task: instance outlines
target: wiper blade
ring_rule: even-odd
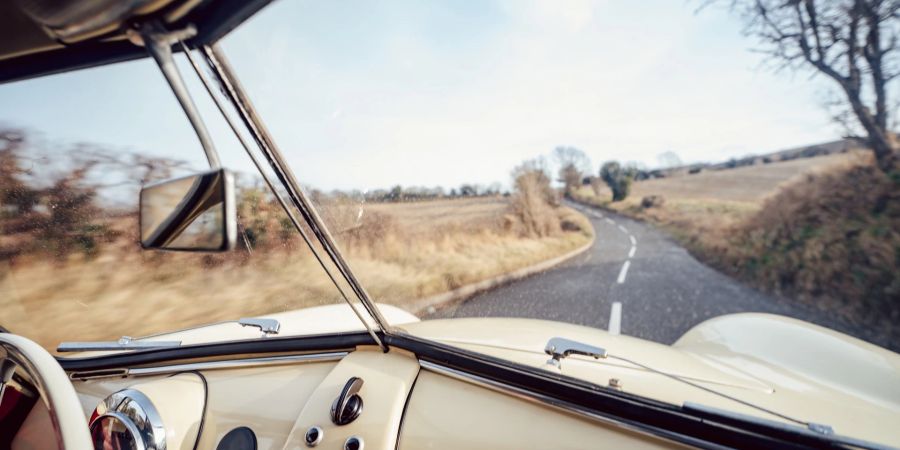
[[[136,340],[128,336],[124,336],[116,341],[98,341],[76,342],[62,342],[57,348],[57,352],[105,351],[126,350],[142,350],[181,347],[181,341],[148,341]]]
[[[894,449],[892,447],[863,440],[835,434],[833,429],[827,425],[808,422],[805,426],[785,423],[740,413],[692,402],[683,402],[682,410],[698,417],[712,419],[719,423],[736,426],[742,429],[761,432],[765,434],[781,434],[787,437],[800,437],[830,444],[845,445],[856,448],[873,449]]]
[[[122,336],[118,341],[89,341],[81,342],[77,341],[60,343],[56,352],[110,351],[123,350],[145,350],[180,347],[183,341],[143,340],[145,339],[162,335],[156,334],[137,338],[133,338],[129,336]],[[276,319],[256,318],[242,318],[236,321],[226,321],[192,327],[162,334],[168,334],[228,323],[236,323],[244,327],[252,327],[259,328],[264,338],[279,333],[280,323]]]

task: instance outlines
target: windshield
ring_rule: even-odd
[[[229,323],[199,337],[179,337],[184,344],[261,337],[259,329],[241,327],[236,321],[250,317],[274,317],[283,322],[281,332],[293,335],[364,330],[363,326],[317,262],[259,172],[218,115],[209,99],[195,96],[216,138],[223,165],[233,173],[237,227],[236,249],[222,254],[141,250],[138,190],[155,182],[210,170],[203,151],[155,63],[145,60],[0,86],[0,266],[0,327],[27,336],[52,351],[65,341],[115,341],[124,336],[135,338],[218,322]],[[307,320],[293,325],[284,320],[301,309]],[[179,59],[184,74],[191,67]],[[193,92],[203,88],[192,80]]]
[[[809,393],[851,392],[874,409],[854,426],[877,428],[900,404],[896,385],[900,280],[900,187],[895,126],[897,63],[893,47],[869,48],[897,31],[896,11],[882,16],[884,32],[850,53],[882,57],[840,62],[828,53],[848,43],[832,35],[819,55],[782,40],[805,32],[786,14],[773,24],[760,19],[758,8],[671,2],[428,2],[338,2],[276,2],[237,28],[221,44],[290,166],[352,271],[395,333],[405,333],[620,389],[681,405],[687,401],[758,414],[748,403],[828,425],[848,419],[844,412],[807,402]],[[62,341],[116,340],[249,317],[276,317],[289,335],[364,329],[318,262],[277,198],[291,188],[277,181],[275,193],[258,171],[208,98],[195,95],[226,168],[235,173],[238,248],[225,254],[142,251],[138,242],[138,189],[147,183],[209,170],[204,153],[152,60],[144,60],[0,86],[0,325],[53,349]],[[849,375],[803,349],[825,344],[859,370]],[[232,326],[188,341],[259,338],[259,331]],[[590,346],[576,358],[550,346],[553,338]],[[353,291],[329,261],[325,263],[344,293]],[[710,388],[744,399],[723,405]],[[855,88],[842,73],[867,74]],[[192,93],[204,92],[198,81],[188,79]],[[192,72],[182,56],[177,56],[182,72]],[[846,26],[832,10],[835,28]]]

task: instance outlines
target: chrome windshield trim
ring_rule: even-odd
[[[106,378],[122,378],[132,376],[146,376],[195,371],[234,369],[307,363],[338,361],[350,353],[345,351],[323,353],[276,356],[199,362],[149,367],[110,369],[106,369],[94,371],[74,371],[69,373],[69,379],[82,381],[82,380]]]
[[[529,402],[544,406],[599,422],[668,441],[690,445],[702,448],[726,448],[708,442],[662,429],[627,422],[614,417],[598,413],[589,409],[547,396],[476,375],[423,360],[419,360],[420,367],[427,371],[479,386]]]
[[[68,352],[101,351],[142,350],[172,348],[181,347],[182,341],[143,341],[137,340],[128,336],[124,336],[116,341],[99,341],[93,342],[89,341],[83,342],[62,342],[57,347],[57,352],[63,353]]]

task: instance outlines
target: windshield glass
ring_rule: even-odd
[[[144,60],[0,86],[0,274],[0,327],[33,339],[52,351],[63,341],[114,341],[123,336],[138,337],[223,321],[232,322],[202,336],[178,336],[185,343],[261,337],[258,328],[243,328],[234,321],[247,317],[266,316],[280,319],[282,335],[364,330],[324,272],[273,195],[208,98],[197,95],[203,87],[189,77],[189,84],[217,142],[223,166],[233,172],[238,224],[235,250],[219,254],[141,250],[139,222],[139,187],[163,180],[208,171],[209,165],[195,135],[153,61]],[[321,308],[296,315],[298,309],[335,304],[332,309]],[[178,59],[184,74],[191,69],[183,59]]]
[[[832,35],[816,57],[806,45],[778,40],[809,30],[788,14],[761,21],[758,8],[673,2],[497,2],[277,2],[249,19],[221,42],[261,116],[354,273],[394,330],[440,342],[677,404],[689,401],[769,417],[748,402],[827,425],[850,420],[843,411],[810,401],[850,392],[870,409],[847,427],[863,437],[897,412],[900,338],[900,173],[895,119],[898,64],[894,46],[872,47],[897,33],[896,8],[871,19],[885,21],[883,35],[861,39],[850,62],[827,53],[849,43]],[[0,325],[53,349],[61,341],[112,340],[255,316],[276,317],[287,335],[363,329],[207,96],[194,95],[219,148],[222,164],[235,173],[238,224],[237,249],[223,253],[179,253],[141,250],[138,237],[138,189],[150,182],[209,170],[197,139],[152,60],[143,60],[0,86]],[[187,342],[257,338],[260,331],[233,323],[210,334],[178,335]],[[809,350],[826,351],[857,369],[850,375]],[[742,405],[696,388],[697,384],[743,398]],[[549,343],[555,337],[582,349],[576,357]],[[847,27],[839,13],[829,9],[833,27]],[[344,293],[352,291],[328,264]],[[204,88],[188,76],[192,93]],[[179,54],[183,74],[192,71]]]

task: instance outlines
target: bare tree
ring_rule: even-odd
[[[891,116],[896,107],[892,102],[889,88],[900,72],[900,57],[898,47],[900,32],[900,0],[730,0],[731,7],[743,17],[746,23],[745,33],[758,38],[763,46],[760,50],[774,59],[781,67],[791,69],[810,69],[833,80],[839,88],[845,101],[846,112],[837,117],[855,118],[854,123],[845,122],[852,137],[867,144],[874,153],[879,167],[886,172],[894,169],[897,164],[898,139],[892,128]]]
[[[559,181],[563,183],[565,188],[565,193],[569,195],[580,186],[584,175],[591,172],[591,163],[589,157],[582,151],[574,147],[568,146],[559,146],[554,149],[554,156],[559,166]]]
[[[673,151],[667,151],[660,154],[656,157],[661,168],[669,169],[681,166],[682,165],[682,161],[678,155],[678,154]]]

